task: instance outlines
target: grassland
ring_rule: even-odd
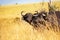
[[[18,4],[18,5],[8,5],[8,6],[0,6],[0,40],[60,40],[60,32],[55,32],[51,30],[44,29],[43,31],[38,31],[34,29],[33,31],[33,26],[30,25],[26,22],[22,20],[21,20],[21,14],[20,15],[21,11],[25,11],[25,12],[31,12],[31,13],[34,13],[35,10],[41,10],[43,8],[46,9],[46,11],[48,11],[48,4],[46,3],[43,5],[43,7],[42,7],[42,3],[36,3],[36,4],[23,4],[23,5],[20,5]],[[59,7],[60,10],[60,6],[59,5],[60,5],[60,3],[55,3],[56,4],[56,7]],[[16,17],[19,17],[19,19],[16,19]],[[59,10],[57,9],[57,10]]]

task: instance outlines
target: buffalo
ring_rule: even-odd
[[[34,11],[38,13],[34,14],[35,15],[37,16],[38,14],[39,18],[43,18],[46,22],[47,19],[48,21],[47,12],[43,11],[42,12]]]
[[[36,28],[37,27],[41,25],[39,24],[44,24],[45,26],[45,24],[42,18],[40,18],[37,16],[33,16],[32,18],[32,22]]]
[[[41,24],[45,25],[45,24],[42,13],[38,13],[39,12],[37,11],[34,12],[38,12],[36,13],[34,14],[32,18],[32,22],[36,27],[40,25]]]
[[[31,13],[27,13],[24,15],[22,14],[23,12],[22,10],[21,15],[22,15],[23,19],[24,20],[30,24],[31,24],[32,18],[33,15]]]

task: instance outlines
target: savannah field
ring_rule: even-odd
[[[19,4],[15,5],[17,4],[12,5],[0,6],[0,40],[60,40],[60,31],[56,32],[57,31],[54,32],[53,30],[49,30],[45,29],[43,31],[41,30],[42,31],[38,30],[37,32],[37,30],[32,27],[34,26],[32,26],[20,18],[22,17],[20,13],[22,12],[20,11],[25,11],[25,13],[28,12],[32,12],[30,13],[34,14],[34,11],[37,10],[37,11],[43,9],[44,8],[47,12],[48,10],[48,6],[47,2],[43,4],[45,5],[42,6],[42,3],[37,3],[29,4],[25,4],[21,5],[23,4]],[[56,2],[52,3],[58,8],[55,10],[60,10],[60,2]],[[18,17],[18,19],[15,18]],[[47,27],[49,25],[48,23]]]

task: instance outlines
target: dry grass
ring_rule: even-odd
[[[32,27],[34,26],[32,26],[26,22],[22,20],[21,19],[21,15],[20,14],[22,10],[28,12],[34,13],[35,10],[40,10],[41,6],[40,4],[31,4],[29,5],[21,5],[7,6],[1,6],[0,9],[0,40],[60,40],[60,32],[54,32],[53,30],[49,30],[45,29],[43,31],[39,30],[37,32],[37,30]],[[49,6],[44,6],[48,11],[47,7]],[[44,4],[47,5],[47,4],[48,3]],[[15,18],[18,17],[18,19]],[[49,26],[49,24],[46,25]]]
[[[45,30],[41,31],[39,30],[38,32],[35,28],[33,31],[33,26],[30,25],[26,22],[21,20],[17,20],[16,22],[16,20],[12,18],[13,19],[0,19],[0,29],[1,27],[0,32],[0,37],[1,35],[0,40],[60,40],[60,32],[55,32],[51,30],[43,29]],[[24,25],[24,26],[23,27],[23,25]]]

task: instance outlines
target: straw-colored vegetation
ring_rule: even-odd
[[[48,29],[41,30],[41,29],[37,31],[37,30],[32,27],[34,26],[32,26],[26,22],[21,19],[21,14],[20,16],[21,11],[25,11],[25,13],[28,12],[34,13],[35,10],[41,10],[43,7],[47,12],[48,10],[48,4],[46,2],[42,7],[42,3],[35,3],[37,4],[33,4],[19,5],[20,4],[15,5],[5,6],[0,6],[0,40],[60,40],[60,32],[58,32],[51,30],[46,30]],[[60,9],[59,7],[60,7],[59,4],[60,6],[60,3],[54,3],[56,4],[56,8],[57,7]],[[49,26],[49,23],[46,25]],[[18,19],[15,18],[18,17]],[[56,10],[58,10],[57,8]]]

